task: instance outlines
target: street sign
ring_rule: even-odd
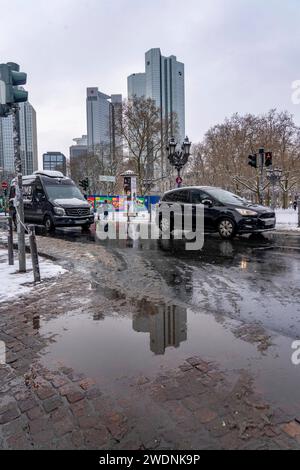
[[[99,177],[99,181],[102,182],[113,182],[113,184],[116,180],[116,177],[114,176],[100,175]]]
[[[5,181],[3,181],[1,185],[2,187],[2,189],[7,189],[8,187],[8,183]]]
[[[176,179],[176,183],[179,184],[183,183],[182,182],[182,179],[179,175]]]

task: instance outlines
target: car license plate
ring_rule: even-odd
[[[88,222],[86,219],[84,220],[76,220],[75,223],[78,224],[84,224]]]

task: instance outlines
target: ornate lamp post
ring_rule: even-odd
[[[281,181],[282,175],[282,169],[278,168],[273,168],[275,169],[267,169],[266,172],[266,176],[267,178],[270,182],[272,186],[272,196],[271,205],[272,209],[275,209],[275,185]]]
[[[180,173],[182,169],[187,162],[190,155],[190,151],[191,143],[186,135],[186,137],[183,142],[180,150],[176,150],[177,144],[173,136],[170,140],[167,149],[168,153],[168,157],[170,164],[176,168],[177,172],[177,177],[176,179],[177,187],[181,187],[182,181],[182,177],[181,179]]]

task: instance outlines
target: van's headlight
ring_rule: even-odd
[[[257,214],[257,212],[253,211],[254,210],[244,209],[236,208],[235,210],[240,214],[243,216],[256,216]]]
[[[94,215],[94,210],[92,206],[90,206],[90,215]]]
[[[65,216],[66,214],[64,209],[60,207],[54,207],[54,211],[56,215],[61,216]]]

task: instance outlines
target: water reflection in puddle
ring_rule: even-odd
[[[163,371],[177,366],[190,356],[198,355],[207,360],[215,361],[233,377],[236,370],[245,369],[254,376],[257,389],[267,398],[277,404],[297,406],[300,383],[300,369],[291,364],[291,344],[289,338],[277,337],[275,346],[271,346],[264,355],[257,350],[257,344],[252,344],[236,337],[233,332],[240,323],[233,321],[226,321],[226,326],[221,317],[219,322],[211,315],[169,304],[156,306],[145,301],[140,304],[138,313],[127,316],[116,314],[104,316],[77,311],[46,321],[41,321],[40,335],[55,338],[47,348],[43,350],[42,362],[49,367],[59,361],[92,378],[105,389],[121,394],[138,376],[146,376],[150,378]]]

